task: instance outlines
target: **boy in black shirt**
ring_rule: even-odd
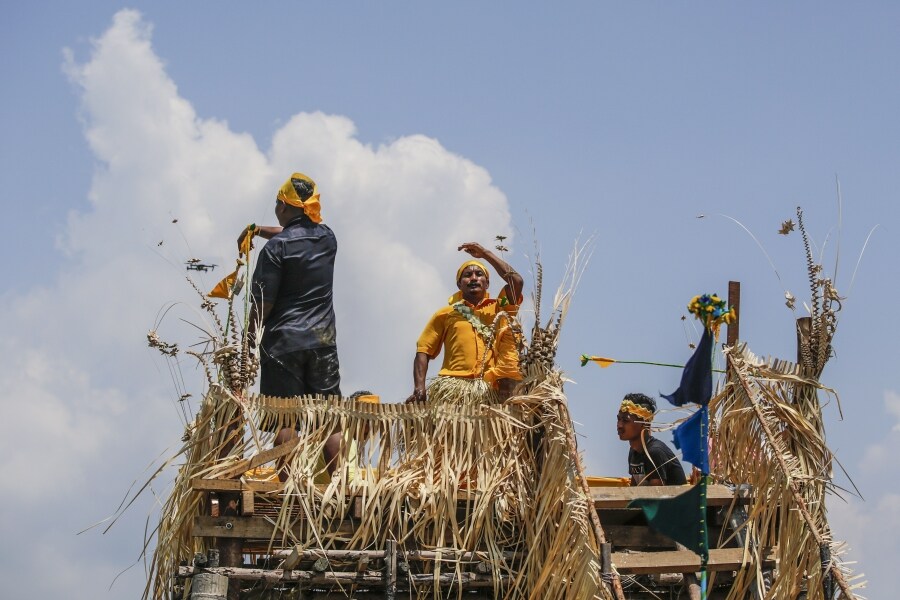
[[[629,442],[630,447],[628,459],[632,486],[647,485],[680,485],[687,483],[685,474],[679,461],[667,445],[650,434],[650,425],[656,410],[655,400],[645,395],[638,393],[629,393],[623,400],[617,416],[617,432],[621,440]]]
[[[628,459],[632,486],[641,486],[682,485],[688,482],[680,462],[667,445],[650,434],[650,425],[656,411],[656,403],[652,398],[640,393],[629,393],[623,399],[617,417],[617,432],[621,440],[629,442],[630,447]],[[701,590],[694,573],[684,573],[684,580],[690,600],[699,600]]]

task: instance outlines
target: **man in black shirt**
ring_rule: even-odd
[[[275,211],[280,227],[255,227],[249,234],[258,235],[269,240],[259,253],[251,289],[253,300],[248,334],[255,343],[257,322],[265,327],[260,346],[260,392],[264,395],[287,397],[315,394],[340,395],[340,379],[333,300],[333,281],[337,242],[332,230],[321,222],[319,196],[314,181],[302,173],[294,173],[277,194]],[[325,458],[330,472],[340,445],[340,433],[335,433],[325,446]],[[283,444],[296,435],[292,429],[284,428],[277,433],[275,445]],[[248,233],[246,229],[238,240],[239,246]]]
[[[679,485],[687,483],[685,474],[679,461],[669,447],[663,442],[653,437],[650,432],[650,425],[656,410],[655,400],[645,395],[638,393],[629,393],[623,400],[617,416],[617,432],[621,440],[629,442],[630,447],[628,461],[633,486],[646,485]]]

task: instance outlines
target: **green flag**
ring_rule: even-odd
[[[700,482],[676,497],[656,500],[646,499],[636,499],[629,502],[628,508],[641,508],[651,528],[669,537],[702,557],[702,565],[708,560],[708,545],[706,515],[706,478],[702,477]]]

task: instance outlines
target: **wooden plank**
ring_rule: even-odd
[[[646,552],[613,552],[612,557],[612,562],[617,571],[622,574],[683,573],[690,572],[697,572],[700,568],[700,556],[688,550],[676,550],[674,551]],[[709,571],[731,571],[739,569],[743,564],[744,553],[742,548],[727,548],[723,549],[711,549],[709,561],[707,567]],[[774,565],[774,553],[770,548],[764,558],[764,566]]]
[[[275,492],[283,490],[284,484],[277,481],[264,481],[212,478],[193,478],[190,483],[193,490],[198,491],[237,491],[252,490],[259,493]],[[456,494],[456,499],[459,503],[470,500],[474,501],[481,493],[459,489]],[[362,505],[360,500],[358,505],[353,508],[355,518],[361,518]],[[325,491],[329,484],[315,484],[316,488],[321,492]]]
[[[197,537],[238,538],[270,540],[274,537],[279,540],[282,534],[281,529],[276,533],[276,527],[271,523],[261,518],[233,516],[224,517],[196,516],[193,523],[192,536]],[[348,522],[342,522],[334,533],[348,534],[353,532],[353,525]],[[303,537],[305,524],[299,523],[292,526],[292,534],[297,537]]]
[[[654,486],[595,488],[591,490],[596,509],[604,509],[625,508],[632,499],[660,499],[674,497],[689,490],[689,486]],[[707,506],[727,506],[734,500],[734,493],[727,487],[720,484],[708,485],[707,500]],[[739,497],[737,503],[746,503],[747,499]]]

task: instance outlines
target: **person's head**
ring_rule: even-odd
[[[299,216],[306,215],[315,222],[320,222],[317,188],[315,183],[312,179],[301,173],[294,173],[281,187],[277,194],[275,212],[279,224],[283,226]]]
[[[457,286],[465,300],[472,304],[477,304],[484,299],[487,293],[489,285],[489,273],[485,265],[479,261],[475,260],[471,260],[464,263],[458,270],[456,275],[457,281]]]
[[[372,392],[367,390],[360,390],[351,394],[349,398],[352,400],[360,402],[367,403],[380,404],[380,397]]]
[[[367,390],[359,390],[350,395],[350,400],[363,403],[380,404],[380,397]],[[370,430],[370,426],[368,422],[364,422],[361,428],[361,434],[363,437],[368,436]]]
[[[640,440],[645,431],[649,430],[654,415],[656,411],[656,404],[653,398],[641,393],[628,393],[623,399],[617,415],[617,432],[621,440],[625,441]]]

